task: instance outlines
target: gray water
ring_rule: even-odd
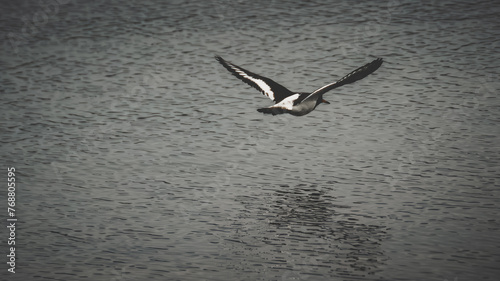
[[[17,193],[16,274],[7,273],[7,257],[2,258],[1,280],[488,280],[497,280],[500,275],[500,128],[500,76],[500,3],[493,1],[396,1],[359,3],[351,1],[149,1],[125,4],[111,1],[12,1],[3,4],[0,28],[3,36],[1,58],[1,157],[5,183],[8,167],[16,167]],[[322,105],[305,117],[263,115],[255,110],[273,102],[231,75],[213,59],[214,54],[277,81],[294,91],[312,91],[379,57],[385,58],[382,67],[364,80],[336,89],[324,96],[332,104]],[[1,250],[7,255],[7,229],[2,228]],[[2,216],[6,218],[6,199],[2,199]]]

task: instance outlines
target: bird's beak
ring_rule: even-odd
[[[323,99],[322,98],[322,103],[331,104],[329,102]]]

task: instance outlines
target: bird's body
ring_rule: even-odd
[[[330,90],[346,84],[352,83],[365,77],[379,68],[383,61],[379,58],[353,71],[339,80],[335,82],[326,85],[310,93],[296,92],[291,91],[270,79],[251,72],[224,60],[220,56],[216,56],[217,61],[222,64],[225,68],[242,81],[259,90],[265,95],[275,102],[275,105],[265,108],[258,109],[259,112],[275,115],[279,114],[288,113],[297,116],[301,116],[309,113],[315,109],[321,103],[330,103],[323,99],[323,94]]]
[[[306,114],[310,112],[316,108],[316,106],[323,102],[327,103],[321,96],[317,95],[311,95],[311,93],[294,93],[284,99],[280,102],[270,107],[266,108],[262,108],[258,109],[259,112],[272,114],[274,115],[278,114],[287,113],[297,116],[301,116]]]

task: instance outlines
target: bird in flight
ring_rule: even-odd
[[[215,56],[215,59],[230,72],[235,76],[244,82],[260,91],[276,103],[276,104],[266,108],[257,109],[257,111],[267,114],[277,115],[278,114],[288,113],[297,116],[302,116],[307,114],[314,110],[319,104],[324,103],[328,104],[330,103],[323,99],[323,94],[333,89],[343,85],[352,83],[365,77],[377,70],[383,62],[382,58],[378,58],[346,75],[338,81],[328,84],[310,93],[302,92],[293,92],[271,79],[256,74],[225,60],[219,56]]]

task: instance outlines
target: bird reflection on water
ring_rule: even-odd
[[[379,267],[388,259],[381,248],[381,243],[388,238],[385,226],[366,224],[362,222],[361,215],[352,212],[350,206],[342,205],[337,198],[331,195],[331,187],[300,184],[294,187],[284,184],[270,195],[266,206],[254,206],[252,198],[246,197],[240,198],[242,204],[246,205],[250,212],[257,213],[260,221],[266,223],[260,227],[247,225],[231,240],[240,242],[232,246],[234,251],[242,250],[238,245],[244,245],[246,251],[250,250],[255,255],[249,255],[245,262],[252,263],[266,261],[276,266],[290,269],[295,277],[303,277],[309,275],[349,276],[353,278],[362,276],[380,271]]]

